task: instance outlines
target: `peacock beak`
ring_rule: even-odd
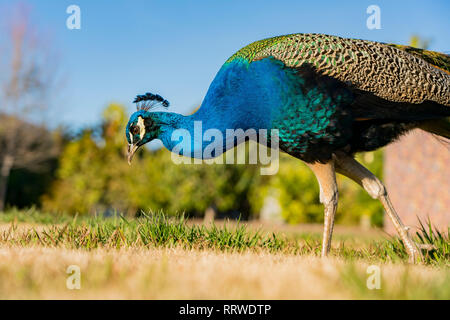
[[[132,158],[136,151],[139,147],[137,144],[129,144],[128,147],[128,154],[127,156],[128,164],[131,165]]]

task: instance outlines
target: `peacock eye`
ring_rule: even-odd
[[[140,128],[136,126],[135,125],[132,129],[133,136],[134,135],[136,135],[140,133]]]
[[[153,125],[153,120],[151,118],[148,118],[144,119],[145,128],[146,127],[152,127]]]

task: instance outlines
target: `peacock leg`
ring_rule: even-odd
[[[422,253],[417,247],[408,234],[408,228],[405,226],[396,212],[390,200],[385,187],[381,181],[366,168],[350,156],[342,152],[336,152],[334,159],[335,159],[336,171],[350,178],[362,186],[372,198],[380,200],[387,214],[393,223],[399,235],[405,246],[409,256],[409,261],[412,263],[423,259]]]
[[[317,162],[312,164],[308,163],[307,164],[314,173],[319,183],[320,189],[320,201],[324,206],[324,225],[321,256],[326,257],[330,249],[335,216],[338,200],[338,192],[335,173],[334,160],[324,164]]]

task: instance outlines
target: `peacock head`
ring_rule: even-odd
[[[159,106],[162,106],[166,108],[169,106],[169,102],[157,94],[146,93],[145,95],[138,95],[133,102],[137,104],[137,111],[132,114],[126,127],[126,138],[128,142],[128,163],[130,164],[135,153],[141,146],[155,139],[159,136],[161,126],[152,116],[152,112],[149,112],[149,110]]]

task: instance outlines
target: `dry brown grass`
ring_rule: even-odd
[[[0,299],[373,299],[450,299],[450,277],[448,255],[442,254],[439,261],[427,265],[413,266],[405,264],[406,258],[396,258],[397,253],[404,254],[396,243],[385,240],[383,233],[337,226],[332,258],[320,260],[320,226],[279,226],[250,223],[247,230],[240,229],[233,223],[202,228],[192,228],[200,221],[188,221],[190,227],[176,220],[168,220],[161,218],[150,219],[141,221],[107,220],[103,219],[78,223],[74,221],[43,225],[32,221],[0,223]],[[368,264],[380,266],[382,279],[381,290],[369,290],[366,285]],[[81,267],[81,290],[70,290],[66,287],[67,269],[71,264]],[[257,229],[263,234],[255,241],[251,240]],[[442,246],[443,251],[448,252],[447,246]]]
[[[390,264],[380,265],[383,279],[381,290],[370,290],[365,286],[367,264],[362,262],[352,263],[336,259],[323,259],[307,256],[248,252],[240,253],[227,253],[211,250],[194,250],[159,248],[145,248],[78,250],[71,250],[62,248],[26,247],[7,246],[0,249],[0,299],[22,299],[26,298],[39,299],[324,299],[379,298],[450,298],[450,286],[448,270],[422,266],[410,266],[402,264]],[[70,265],[78,265],[81,269],[81,290],[66,289],[66,268]]]

